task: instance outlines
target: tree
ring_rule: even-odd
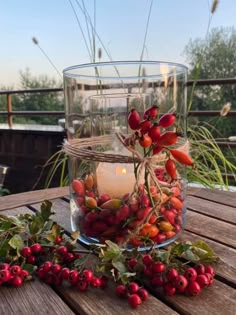
[[[206,40],[200,39],[190,40],[185,49],[185,54],[190,67],[189,76],[190,79],[194,79],[198,66],[199,72],[199,79],[209,79],[232,78],[236,77],[236,30],[232,27],[228,28],[213,28]],[[199,87],[195,89],[192,107],[195,110],[220,110],[227,101],[231,103],[232,109],[236,109],[236,85],[227,85],[223,86],[213,86]],[[207,121],[215,128],[214,135],[219,138],[219,133],[222,137],[226,137],[236,135],[236,126],[233,117],[218,117]],[[200,119],[198,121],[206,120],[206,118]]]

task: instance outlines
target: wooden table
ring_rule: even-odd
[[[158,299],[153,296],[146,302],[138,308],[134,310],[129,307],[126,300],[120,300],[115,296],[112,283],[105,291],[93,289],[81,294],[72,288],[61,287],[54,289],[38,280],[26,283],[20,288],[12,288],[0,287],[0,315],[21,314],[25,315],[30,314],[90,314],[102,315],[129,314],[161,314],[170,315],[174,314],[209,315],[236,315],[236,231],[235,227],[236,219],[236,193],[204,189],[189,189],[188,196],[188,208],[186,229],[182,236],[182,240],[193,240],[201,239],[207,241],[221,259],[215,266],[216,276],[214,283],[211,287],[204,289],[198,297],[188,297],[180,295]],[[64,197],[68,195],[68,188],[54,188],[51,189],[0,197],[0,212],[6,214],[31,213],[38,210],[42,201],[46,199],[53,200],[53,209],[55,213],[55,219],[67,232],[71,232],[70,221],[69,199]]]

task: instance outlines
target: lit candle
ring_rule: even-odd
[[[121,199],[124,195],[133,191],[135,183],[134,166],[133,164],[105,163],[99,163],[96,171],[97,183],[97,187],[99,195],[106,194],[110,195],[111,198],[116,198]]]

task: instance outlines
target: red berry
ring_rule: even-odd
[[[176,289],[172,283],[168,282],[166,282],[163,286],[164,291],[167,295],[171,296],[175,294],[176,290]]]
[[[45,273],[46,271],[46,273],[50,271],[52,266],[52,262],[48,261],[46,261],[42,266],[42,267],[44,271]]]
[[[85,221],[90,223],[95,222],[98,218],[99,217],[98,213],[94,212],[88,212],[85,217]]]
[[[181,293],[185,292],[186,288],[188,284],[188,282],[186,278],[182,275],[179,275],[176,279],[174,283],[174,285],[179,293]]]
[[[142,301],[138,294],[133,294],[128,297],[128,302],[131,307],[134,308],[138,307],[142,302]]]
[[[91,270],[87,269],[83,270],[81,277],[84,281],[91,282],[91,281],[93,278],[93,272]]]
[[[118,224],[122,221],[126,219],[129,216],[130,210],[128,205],[124,205],[120,207],[116,212],[116,214],[115,223]]]
[[[164,242],[165,240],[166,242],[166,238],[167,238],[165,234],[161,233],[159,233],[154,239],[153,237],[153,241],[157,243],[158,244],[160,244]]]
[[[170,282],[174,282],[178,276],[179,275],[177,270],[173,268],[169,269],[168,269],[165,275],[166,275],[167,280]]]
[[[101,279],[100,277],[101,283],[101,287],[103,288],[107,287],[108,281],[108,277],[107,277],[104,275],[102,275]]]
[[[32,254],[31,249],[30,247],[24,247],[21,251],[21,255],[24,257],[28,257]]]
[[[38,243],[34,243],[36,244],[31,245],[31,247],[30,247],[33,254],[37,254],[41,252],[42,250],[42,246]]]
[[[139,128],[140,122],[140,117],[138,112],[134,109],[132,109],[129,114],[128,118],[128,122],[129,126],[132,130],[137,130]]]
[[[60,244],[62,241],[62,237],[60,236],[56,236],[55,241],[54,240],[55,244]]]
[[[200,294],[201,290],[200,286],[196,281],[192,281],[188,284],[187,289],[187,291],[190,295],[194,296]]]
[[[143,254],[142,261],[145,266],[148,266],[152,264],[153,262],[152,256],[149,254],[145,254],[144,256]]]
[[[194,268],[197,272],[197,274],[204,274],[205,272],[205,266],[202,264],[196,264],[194,267]]]
[[[149,147],[152,143],[152,139],[146,134],[142,136],[141,136],[139,140],[139,144],[144,148],[145,148]]]
[[[148,299],[149,295],[148,291],[146,289],[142,288],[140,288],[137,293],[140,297],[142,301],[146,301]]]
[[[168,146],[172,145],[176,143],[178,139],[178,136],[176,132],[170,131],[166,131],[166,132],[161,134],[160,138],[158,139],[158,143],[156,143],[160,146]]]
[[[145,119],[149,118],[154,119],[157,117],[158,111],[158,106],[154,105],[153,106],[147,109],[144,113],[143,118]]]
[[[162,275],[157,275],[153,277],[150,282],[151,282],[151,285],[155,287],[159,287],[163,286],[163,282],[164,283]]]
[[[150,129],[148,133],[148,134],[151,138],[153,143],[156,143],[160,137],[160,129],[157,124],[154,124]]]
[[[144,266],[143,270],[143,274],[147,276],[147,277],[151,277],[153,274],[151,267],[152,266]]]
[[[143,135],[149,131],[151,127],[151,122],[148,118],[147,120],[144,120],[140,123],[139,128],[141,132],[142,135],[143,133]]]
[[[9,270],[5,269],[4,269],[0,271],[0,281],[3,283],[9,281],[11,277],[11,274]]]
[[[128,261],[128,266],[130,270],[133,270],[136,265],[137,265],[138,261],[136,258],[133,258]]]
[[[57,248],[58,255],[59,253],[61,256],[65,256],[68,252],[68,250],[66,246],[61,246]]]
[[[130,294],[132,294],[137,293],[139,289],[139,285],[135,282],[130,282],[128,285],[128,290]]]
[[[214,280],[212,275],[208,273],[203,274],[206,275],[208,278],[209,284],[207,285],[211,285],[212,284]]]
[[[197,276],[196,281],[199,285],[201,288],[202,288],[209,285],[209,281],[208,277],[204,274],[201,274]]]
[[[215,276],[215,272],[213,267],[211,266],[205,266],[205,273],[209,273],[210,274],[214,277]]]
[[[164,128],[166,128],[171,127],[174,123],[176,119],[176,116],[177,115],[168,113],[164,115],[160,118],[159,123],[159,125]]]
[[[159,262],[155,262],[154,264],[153,262],[152,269],[153,273],[162,273],[165,269],[165,265],[163,263]]]
[[[44,279],[46,276],[47,274],[48,273],[43,270],[43,267],[40,267],[37,272],[37,276],[41,279]]]
[[[44,279],[44,282],[50,285],[52,285],[54,282],[54,276],[51,274],[47,273],[43,279]]]
[[[76,285],[76,286],[79,290],[79,291],[83,292],[87,290],[88,284],[89,283],[84,280],[79,280]]]
[[[74,260],[75,258],[74,254],[70,252],[69,252],[65,254],[64,257],[63,256],[65,262],[70,262]]]
[[[93,277],[91,281],[90,282],[90,286],[94,288],[100,288],[102,284],[101,279],[98,277]]]
[[[22,270],[20,276],[23,280],[27,279],[29,276],[30,275],[28,271],[26,270]]]
[[[189,269],[185,270],[184,275],[187,279],[189,281],[195,281],[197,277],[197,271],[193,268],[187,268]]]
[[[71,269],[64,267],[66,268],[62,268],[61,270],[61,273],[62,279],[67,280],[69,278],[70,270]]]
[[[0,270],[1,270],[8,269],[6,270],[10,269],[10,264],[6,263],[2,263],[1,265],[0,263]]]
[[[57,264],[56,264],[52,265],[52,266],[51,270],[52,274],[57,275],[59,274],[62,268],[61,265]]]
[[[176,179],[177,175],[177,170],[175,162],[171,159],[170,158],[166,161],[165,166],[165,168],[167,173],[171,178],[172,179]]]
[[[16,265],[15,265],[11,267],[10,268],[10,272],[13,276],[20,275],[22,270],[20,266]]]
[[[14,287],[18,287],[22,286],[23,282],[23,280],[20,276],[16,276],[11,279],[11,283]]]
[[[118,295],[120,297],[126,297],[127,295],[127,289],[125,285],[118,285],[116,288],[116,295]]]
[[[54,279],[53,284],[57,286],[60,286],[61,285],[63,280],[61,275],[59,274],[55,276],[54,274]]]
[[[36,257],[32,255],[28,257],[27,256],[27,260],[26,258],[27,263],[34,265],[36,262]]]
[[[71,285],[75,285],[77,282],[79,278],[79,272],[76,270],[71,270],[69,274],[68,281],[69,281]]]

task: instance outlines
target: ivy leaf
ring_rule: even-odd
[[[24,243],[20,235],[18,234],[16,234],[9,240],[8,244],[14,249],[20,250],[24,247]]]
[[[41,215],[44,221],[47,221],[49,218],[53,213],[51,210],[52,206],[52,203],[50,201],[46,200],[42,203],[41,208]]]

